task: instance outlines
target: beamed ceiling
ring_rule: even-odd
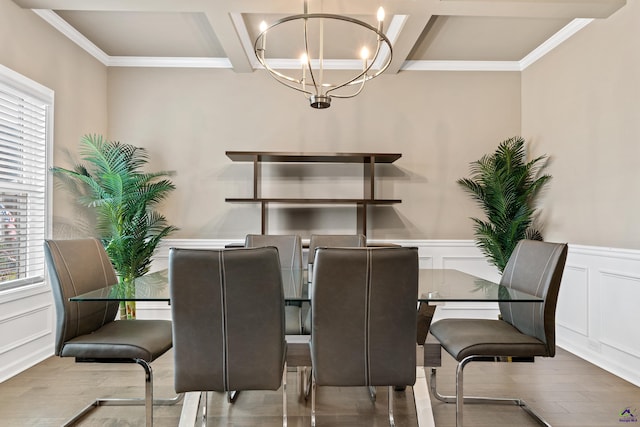
[[[386,73],[396,73],[402,70],[522,70],[593,20],[606,18],[626,4],[624,0],[345,0],[309,0],[309,12],[347,15],[375,25],[377,8],[382,5],[386,11],[385,30],[394,47],[393,61]],[[107,66],[131,66],[231,68],[238,73],[251,72],[259,67],[253,52],[253,43],[261,21],[271,22],[282,17],[302,13],[303,0],[14,0],[20,7],[33,9],[36,13]],[[358,47],[350,47],[349,42],[357,42],[358,36],[348,28],[327,26],[325,30],[325,58],[328,68],[348,68],[346,59],[357,57]],[[300,53],[290,41],[300,39],[301,31],[291,30],[278,40],[269,37],[269,47],[283,64],[294,64]]]

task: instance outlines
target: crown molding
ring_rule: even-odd
[[[107,66],[110,58],[107,54],[90,41],[53,11],[48,9],[32,9],[35,14],[36,14],[64,35],[103,64]]]
[[[144,57],[122,56],[110,56],[106,65],[110,67],[140,67],[163,68],[233,68],[228,58],[185,57]]]
[[[455,61],[425,60],[407,60],[400,69],[403,71],[511,71],[521,71],[520,64],[518,61],[463,61],[459,60]]]
[[[138,67],[205,68],[233,68],[228,58],[183,57],[156,57],[112,56],[108,55],[54,12],[47,9],[31,9],[40,17],[107,67]],[[520,61],[451,61],[429,60],[407,60],[399,70],[403,71],[502,71],[515,72],[524,70],[593,21],[593,19],[579,18],[572,21],[531,52]],[[324,60],[324,69],[342,69],[347,70],[362,69],[361,60]],[[243,28],[241,14],[231,14],[231,18],[246,51],[254,51],[247,30],[239,31]],[[273,68],[284,69],[298,69],[300,65],[298,59],[269,59],[269,63]],[[408,17],[404,15],[394,16],[390,30],[393,26],[394,41],[397,37]],[[256,60],[251,62],[255,69],[261,69],[260,63]]]
[[[524,70],[558,46],[567,40],[583,28],[590,24],[594,19],[580,18],[577,19],[574,19],[568,24],[536,48],[520,61],[519,61],[521,70]]]

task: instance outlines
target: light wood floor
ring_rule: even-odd
[[[522,399],[554,427],[604,427],[640,424],[620,422],[620,413],[627,407],[640,413],[640,388],[593,365],[558,347],[555,358],[539,358],[533,363],[471,362],[464,369],[465,394],[496,397],[516,397]],[[465,426],[539,426],[536,422],[517,406],[465,404]],[[455,361],[446,353],[442,355],[443,365],[437,376],[438,390],[443,394],[455,394]],[[455,427],[455,408],[453,404],[446,404],[431,398],[436,427]]]
[[[468,394],[521,397],[548,420],[554,427],[585,426],[599,427],[629,425],[620,421],[620,413],[627,407],[636,410],[640,409],[640,389],[560,349],[554,359],[539,359],[534,363],[470,363],[465,370],[465,389]],[[96,397],[142,397],[143,370],[135,364],[76,364],[72,359],[52,357],[0,385],[0,426],[58,426]],[[317,395],[318,427],[341,426],[386,426],[387,390],[378,387],[378,401],[372,405],[364,388],[323,388]],[[224,395],[216,393],[209,394],[209,426],[281,426],[281,392],[242,392],[235,405],[229,405]],[[537,426],[519,407],[495,405],[465,405],[465,426]],[[143,407],[111,407],[99,407],[78,425],[85,426],[144,426]],[[288,409],[290,426],[310,426],[310,403],[298,398],[297,372],[291,370],[288,374]],[[153,363],[156,398],[173,396],[172,356],[171,351]],[[394,392],[394,410],[398,426],[417,426],[412,390],[410,386],[405,392]],[[443,354],[443,367],[438,370],[438,384],[440,391],[446,394],[453,393],[455,363],[449,356]],[[432,399],[436,427],[455,426],[454,407]],[[171,407],[155,408],[155,426],[177,426],[182,406]]]

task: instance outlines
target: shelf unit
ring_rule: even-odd
[[[357,208],[357,223],[358,231],[366,236],[367,226],[367,206],[372,205],[388,205],[402,203],[400,199],[381,199],[375,198],[375,163],[393,163],[403,155],[396,153],[318,153],[284,152],[234,151],[226,151],[226,155],[234,162],[253,162],[253,197],[245,198],[226,198],[225,202],[238,203],[259,203],[261,207],[261,234],[267,234],[267,211],[268,205],[273,203],[292,204],[321,204],[334,205],[355,204]],[[362,198],[261,198],[261,163],[363,163],[363,181],[364,189]]]

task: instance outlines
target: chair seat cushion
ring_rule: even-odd
[[[109,323],[92,333],[76,337],[64,343],[63,347],[60,353],[60,357],[70,357],[94,359],[141,359],[150,362],[159,357],[172,347],[172,337],[171,322],[167,320],[117,320]]]
[[[480,319],[443,319],[431,324],[430,329],[431,334],[438,339],[445,350],[459,362],[470,355],[486,356],[547,356],[547,347],[543,342],[533,337],[524,334],[510,324],[502,320]]]

